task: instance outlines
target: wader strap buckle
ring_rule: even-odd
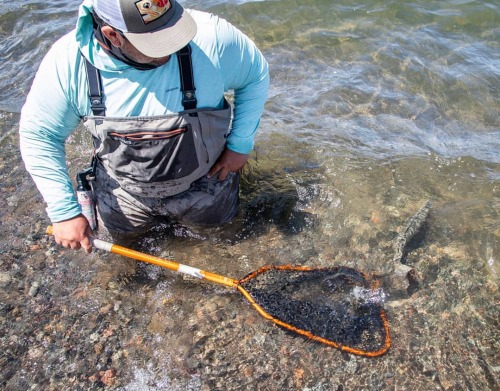
[[[185,110],[195,109],[197,105],[197,99],[196,99],[193,73],[192,64],[191,53],[191,49],[189,45],[188,45],[176,52],[179,65],[180,78],[182,95],[182,104]]]
[[[85,58],[85,66],[87,75],[88,93],[90,99],[91,107],[94,116],[105,116],[105,112],[106,108],[103,102],[103,93],[101,79],[100,74],[98,69],[96,68]]]

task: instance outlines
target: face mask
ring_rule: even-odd
[[[107,54],[116,59],[139,70],[149,70],[157,68],[159,65],[139,63],[133,60],[128,57],[118,48],[112,45],[112,44],[101,31],[101,27],[106,24],[102,20],[93,13],[92,12],[93,21],[93,25],[94,35],[97,40],[105,44],[109,49],[109,50],[103,47],[103,49]]]

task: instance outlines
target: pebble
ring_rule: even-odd
[[[201,367],[201,365],[200,361],[192,357],[190,357],[186,359],[186,365],[188,369],[188,370],[192,371]]]
[[[91,342],[93,343],[96,342],[100,339],[100,337],[99,333],[95,332],[93,333],[89,336],[90,343]]]
[[[113,305],[111,304],[107,304],[107,305],[101,308],[100,308],[99,312],[102,314],[107,314],[113,307]]]
[[[39,288],[39,283],[35,281],[31,286],[28,293],[30,296],[34,297],[38,294],[40,287]]]
[[[18,195],[13,195],[7,198],[7,202],[9,206],[14,208],[18,206],[20,198],[20,196]]]
[[[0,288],[4,288],[8,286],[12,280],[12,278],[9,273],[5,272],[0,272]]]

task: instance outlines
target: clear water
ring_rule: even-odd
[[[31,302],[30,289],[37,280],[51,296],[51,304],[65,309],[55,318],[45,319],[45,334],[29,340],[31,317],[21,309],[17,317],[5,316],[2,344],[6,350],[31,345],[18,362],[2,360],[7,386],[79,384],[83,388],[103,385],[88,379],[100,371],[116,369],[114,387],[124,389],[496,389],[499,385],[498,293],[500,244],[500,6],[497,1],[294,1],[185,1],[183,5],[212,12],[229,20],[254,39],[270,63],[271,89],[252,158],[243,175],[241,215],[226,228],[196,233],[181,227],[163,227],[141,242],[142,250],[237,279],[267,263],[294,263],[323,266],[342,264],[371,272],[384,272],[393,254],[392,239],[427,199],[434,201],[424,237],[412,247],[407,262],[417,270],[418,287],[409,294],[394,281],[385,281],[384,295],[393,330],[394,348],[384,357],[373,361],[350,357],[285,334],[259,317],[237,294],[152,267],[142,267],[118,257],[95,254],[89,258],[78,253],[51,247],[47,238],[38,252],[28,252],[20,237],[42,232],[47,222],[42,205],[19,162],[16,131],[21,108],[40,60],[55,39],[74,27],[78,1],[41,3],[0,1],[0,133],[2,190],[3,273],[29,285],[14,299],[13,281],[4,285],[4,303]],[[76,134],[69,142],[69,168],[74,171],[87,161],[85,137]],[[72,333],[82,338],[72,350],[65,350],[64,336]],[[35,362],[36,355],[57,356],[46,367]],[[99,323],[104,321],[115,337],[104,338]],[[90,350],[96,359],[73,352]],[[48,333],[59,325],[62,337]],[[27,269],[35,261],[44,266]],[[450,330],[457,330],[454,340],[449,338]]]

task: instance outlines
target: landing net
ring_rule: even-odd
[[[390,348],[390,339],[387,319],[381,304],[383,295],[376,285],[371,284],[364,274],[354,269],[345,267],[321,268],[314,268],[286,265],[284,266],[266,266],[250,274],[238,281],[238,288],[263,316],[290,331],[301,334],[315,341],[326,344],[350,353],[372,357],[384,354]]]

